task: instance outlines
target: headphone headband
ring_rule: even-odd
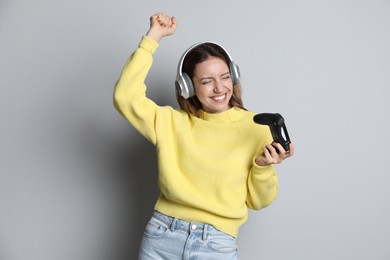
[[[188,53],[197,47],[203,44],[208,43],[214,44],[221,48],[227,55],[231,63],[232,61],[232,60],[231,56],[224,47],[215,42],[209,41],[204,41],[196,43],[191,46],[185,51],[181,57],[179,62],[177,71],[177,75],[182,75],[182,67],[185,59]]]

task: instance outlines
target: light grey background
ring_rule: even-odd
[[[153,147],[136,132],[114,109],[112,103],[113,88],[124,63],[148,28],[150,15],[160,10],[178,18],[179,26],[176,35],[162,41],[148,80],[149,96],[161,105],[176,105],[173,89],[177,62],[182,53],[189,45],[202,40],[215,40],[227,48],[242,70],[245,107],[257,112],[280,112],[285,118],[292,139],[296,147],[296,156],[278,167],[280,182],[280,196],[268,209],[257,212],[251,211],[249,220],[241,229],[239,243],[241,259],[293,260],[368,260],[390,260],[390,172],[389,168],[390,128],[390,0],[263,1],[180,1],[112,1],[80,0],[56,1],[0,0],[0,260],[71,260],[136,259],[140,239],[158,193],[156,183],[156,160]]]

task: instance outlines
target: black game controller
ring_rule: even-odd
[[[262,113],[255,115],[253,118],[254,122],[260,124],[264,125],[268,125],[270,128],[271,132],[274,142],[279,143],[282,145],[286,152],[290,151],[289,146],[290,142],[291,143],[283,117],[278,113]]]

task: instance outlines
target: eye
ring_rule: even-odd
[[[224,80],[226,80],[230,79],[230,74],[225,74],[227,75],[223,75],[221,78]]]
[[[202,83],[200,84],[205,85],[209,84],[213,81],[209,80],[205,80],[200,82]]]

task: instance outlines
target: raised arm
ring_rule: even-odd
[[[155,122],[156,116],[160,108],[151,100],[146,97],[146,88],[145,81],[153,62],[153,55],[158,47],[158,43],[163,37],[174,34],[176,27],[176,19],[162,13],[158,13],[150,17],[150,28],[139,44],[137,49],[129,58],[124,66],[120,77],[116,84],[114,92],[114,106],[137,130],[153,143],[156,143]]]

